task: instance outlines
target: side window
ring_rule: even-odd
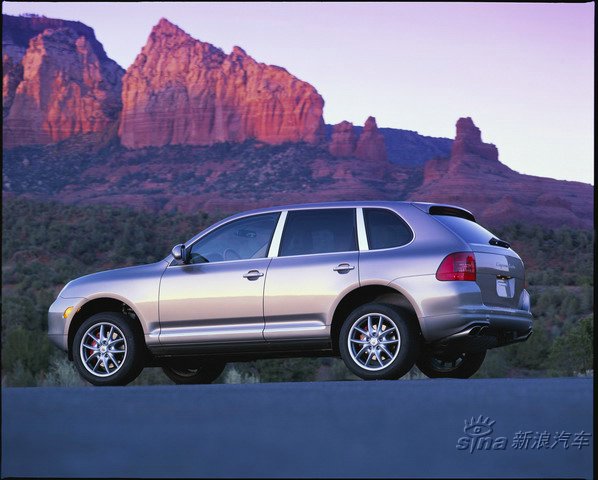
[[[288,212],[284,230],[281,241],[280,256],[284,256],[353,251],[357,250],[355,218],[355,209],[349,208],[341,209],[319,209]]]
[[[198,263],[228,261],[255,258],[263,258],[267,256],[269,247],[280,213],[276,212],[248,217],[233,221],[211,232],[198,241],[192,246],[190,256],[190,263]]]
[[[367,208],[363,210],[369,249],[371,250],[397,247],[408,243],[413,239],[413,234],[409,226],[396,214],[389,210],[383,209]]]

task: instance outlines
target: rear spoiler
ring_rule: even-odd
[[[419,202],[412,202],[412,205],[421,210],[431,215],[441,215],[454,216],[466,219],[471,221],[476,222],[474,215],[469,211],[460,207],[452,205],[442,204],[438,204]]]

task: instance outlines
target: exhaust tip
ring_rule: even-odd
[[[469,332],[470,337],[471,336],[475,336],[478,335],[478,334],[481,329],[481,327],[475,326],[477,327],[473,327]]]

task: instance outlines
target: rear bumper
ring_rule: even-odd
[[[414,308],[417,315],[424,340],[428,344],[432,343],[463,331],[469,327],[479,324],[495,327],[497,330],[527,333],[532,324],[532,316],[530,312],[530,299],[527,291],[523,289],[514,307],[489,306],[484,303],[480,289],[476,282],[468,281],[438,281],[433,274],[396,279],[388,285],[404,294]]]
[[[486,324],[480,323],[455,334],[432,343],[430,346],[431,350],[438,353],[455,352],[472,352],[483,351],[512,344],[526,341],[532,335],[533,331],[531,327],[526,331],[506,330],[497,328]]]
[[[525,341],[531,336],[533,319],[530,311],[490,308],[475,309],[455,315],[448,315],[426,319],[429,327],[437,333],[442,332],[451,332],[447,335],[442,335],[429,343],[433,351],[457,351],[461,352],[485,350]]]

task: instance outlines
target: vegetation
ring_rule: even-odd
[[[165,257],[174,244],[183,242],[219,218],[200,212],[193,214],[158,214],[111,206],[76,206],[6,197],[3,204],[2,273],[2,386],[64,385],[84,385],[66,356],[49,344],[46,336],[48,308],[64,284],[75,277],[107,269],[156,261]],[[478,376],[540,376],[585,374],[592,369],[593,309],[593,262],[594,240],[593,232],[563,228],[555,230],[517,224],[494,230],[500,237],[510,241],[526,262],[536,333],[525,343],[491,351]],[[219,381],[226,382],[303,381],[356,379],[337,358],[309,359],[266,360],[229,366]],[[157,369],[147,369],[134,383],[139,384],[168,383],[168,379]],[[414,369],[407,378],[420,378],[421,374]]]

